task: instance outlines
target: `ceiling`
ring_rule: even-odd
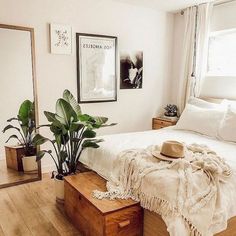
[[[153,8],[160,10],[171,12],[174,12],[196,4],[198,4],[209,1],[214,1],[212,0],[114,0],[117,1],[122,2],[134,5],[136,5]]]

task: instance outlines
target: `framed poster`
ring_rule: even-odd
[[[72,27],[67,25],[54,24],[50,24],[50,31],[51,49],[51,53],[56,54],[71,54],[72,52]]]
[[[78,99],[80,103],[103,102],[108,102],[117,101],[117,78],[116,74],[117,42],[117,37],[100,35],[84,34],[78,33],[76,34],[77,52],[77,72],[78,94]]]
[[[143,52],[141,51],[122,51],[124,52],[120,52],[120,89],[141,89],[143,85]]]

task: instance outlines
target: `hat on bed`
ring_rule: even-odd
[[[160,159],[169,161],[173,161],[180,158],[184,158],[184,148],[185,150],[184,144],[177,141],[165,141],[162,145],[161,149],[159,152],[158,150],[152,151],[152,155]]]

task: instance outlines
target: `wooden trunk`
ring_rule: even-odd
[[[23,171],[22,156],[23,158],[24,152],[24,148],[20,146],[5,146],[5,150],[6,158],[7,168],[9,168],[13,169],[17,171]]]
[[[65,178],[65,209],[67,214],[75,225],[81,232],[84,236],[117,236],[115,235],[124,236],[141,236],[142,234],[143,211],[139,204],[131,200],[112,200],[112,201],[105,199],[101,200],[95,199],[92,195],[92,191],[95,190],[106,191],[106,181],[92,171],[71,176]]]

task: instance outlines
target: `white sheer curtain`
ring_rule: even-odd
[[[186,9],[184,13],[185,27],[184,38],[183,43],[182,64],[181,72],[179,80],[179,92],[178,96],[179,98],[178,105],[180,112],[182,112],[185,106],[186,102],[191,95],[192,93],[193,83],[192,74],[194,70],[194,63],[195,45],[196,21],[197,13],[197,9],[194,5],[194,7],[190,7]]]
[[[207,61],[208,35],[213,3],[207,3],[187,8],[184,13],[185,21],[185,31],[183,43],[183,47],[181,75],[179,81],[179,93],[178,95],[179,99],[178,104],[180,112],[182,112],[190,96],[198,96],[200,92],[203,74],[206,70]]]
[[[209,35],[210,29],[209,31],[211,18],[212,15],[213,3],[205,3],[207,4],[202,4],[198,6],[197,23],[197,34],[196,43],[196,58],[195,79],[194,92],[193,96],[199,97],[201,88],[202,82],[204,79],[207,69],[208,49]]]

